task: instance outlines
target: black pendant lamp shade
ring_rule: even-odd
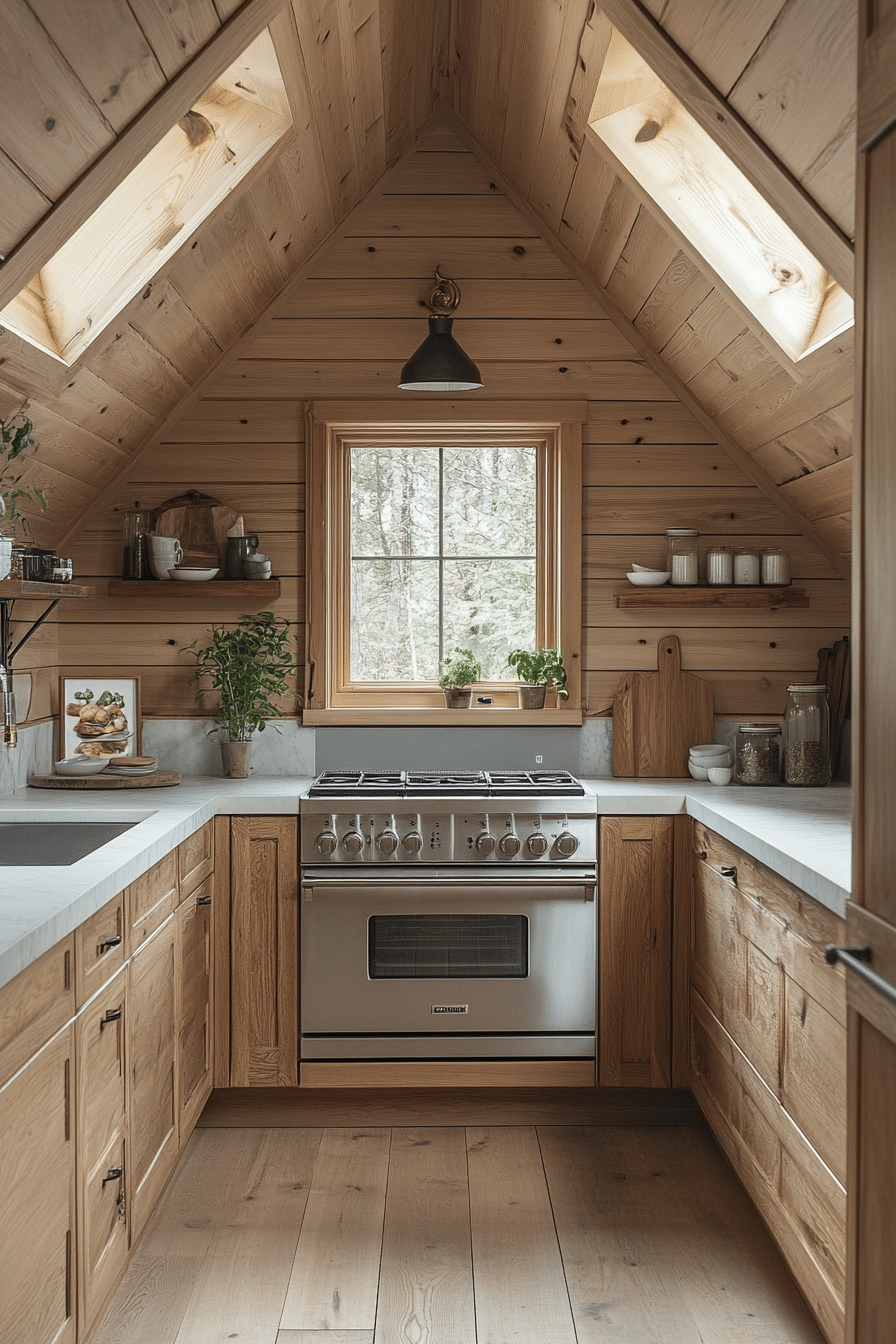
[[[461,292],[454,282],[443,277],[435,270],[436,285],[427,302],[431,315],[429,321],[429,334],[407,362],[402,370],[398,387],[403,390],[420,391],[451,392],[474,390],[483,386],[480,371],[465,353],[452,334],[453,318],[446,314],[458,306]]]

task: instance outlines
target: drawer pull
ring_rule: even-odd
[[[832,965],[841,962],[847,970],[855,974],[883,997],[891,1003],[896,1004],[896,987],[873,970],[866,964],[872,960],[872,948],[868,946],[847,948],[830,945],[825,948],[825,960]]]
[[[202,896],[196,898],[196,906],[211,906],[213,897],[209,896]]]
[[[121,945],[123,939],[121,935],[116,935],[101,941],[98,945],[98,952],[101,955],[110,949]]]
[[[103,1187],[108,1183],[117,1180],[121,1178],[123,1174],[123,1168],[119,1166],[111,1168],[107,1171],[106,1175],[103,1179],[102,1183]]]
[[[101,1029],[105,1025],[119,1020],[122,1016],[122,1007],[111,1009],[107,1009],[100,1023]]]
[[[734,866],[720,866],[720,875],[729,880],[735,885],[737,885],[737,868]]]

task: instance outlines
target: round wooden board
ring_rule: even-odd
[[[100,774],[83,777],[57,775],[53,774],[33,776],[27,780],[29,786],[40,788],[57,789],[96,790],[171,787],[182,784],[182,776],[180,772],[159,770],[152,774],[133,778]]]

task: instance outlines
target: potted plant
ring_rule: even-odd
[[[524,709],[537,709],[543,707],[547,686],[553,684],[556,688],[558,701],[569,698],[565,688],[567,677],[562,655],[558,650],[541,648],[535,651],[515,650],[508,655],[508,663],[514,670],[522,683],[518,689],[519,708]]]
[[[193,652],[197,665],[189,684],[198,686],[197,695],[200,700],[210,691],[220,690],[221,696],[215,725],[224,732],[221,745],[224,774],[230,778],[245,778],[248,774],[249,749],[253,731],[264,731],[266,718],[276,717],[278,712],[272,697],[297,694],[289,689],[287,678],[296,673],[297,665],[289,645],[289,623],[269,610],[253,615],[244,615],[235,628],[212,626],[208,631],[212,642],[198,649],[196,639],[180,652]],[[203,678],[210,678],[210,684],[202,685]]]
[[[5,419],[0,419],[0,520],[6,518],[10,524],[19,517],[18,506],[21,500],[33,499],[45,510],[48,506],[48,501],[38,487],[20,485],[22,471],[15,471],[23,454],[36,447],[33,435],[33,423],[24,413],[24,402],[21,408]],[[10,572],[12,536],[0,532],[0,579],[6,578]]]
[[[444,671],[439,679],[439,685],[443,690],[447,708],[470,708],[472,692],[470,687],[481,679],[482,671],[480,663],[476,661],[471,650],[455,647],[454,652],[458,656],[454,658],[446,656],[444,660]]]

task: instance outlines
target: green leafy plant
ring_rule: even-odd
[[[36,448],[33,432],[33,423],[24,413],[23,407],[0,422],[0,518],[7,516],[11,521],[19,516],[19,502],[33,499],[44,509],[48,509],[48,502],[42,490],[33,486],[20,486],[23,472],[15,472],[24,453]]]
[[[243,615],[237,628],[214,626],[207,629],[212,641],[204,647],[197,648],[198,639],[179,651],[194,653],[197,665],[189,684],[198,686],[197,695],[200,700],[211,691],[220,690],[221,699],[216,721],[231,741],[248,741],[254,731],[265,729],[265,719],[277,717],[278,711],[272,697],[283,695],[299,696],[289,688],[287,678],[296,673],[297,665],[289,643],[289,622],[267,611],[252,615]],[[210,679],[210,685],[202,685],[204,677]]]
[[[558,700],[568,699],[568,693],[565,688],[567,677],[562,655],[557,649],[540,649],[535,651],[515,650],[508,655],[507,663],[516,673],[521,682],[534,685],[556,686]]]
[[[460,689],[477,682],[481,679],[482,671],[480,663],[476,661],[471,650],[455,647],[453,652],[459,656],[455,658],[445,657],[443,661],[445,670],[439,678],[439,685],[443,690]]]

